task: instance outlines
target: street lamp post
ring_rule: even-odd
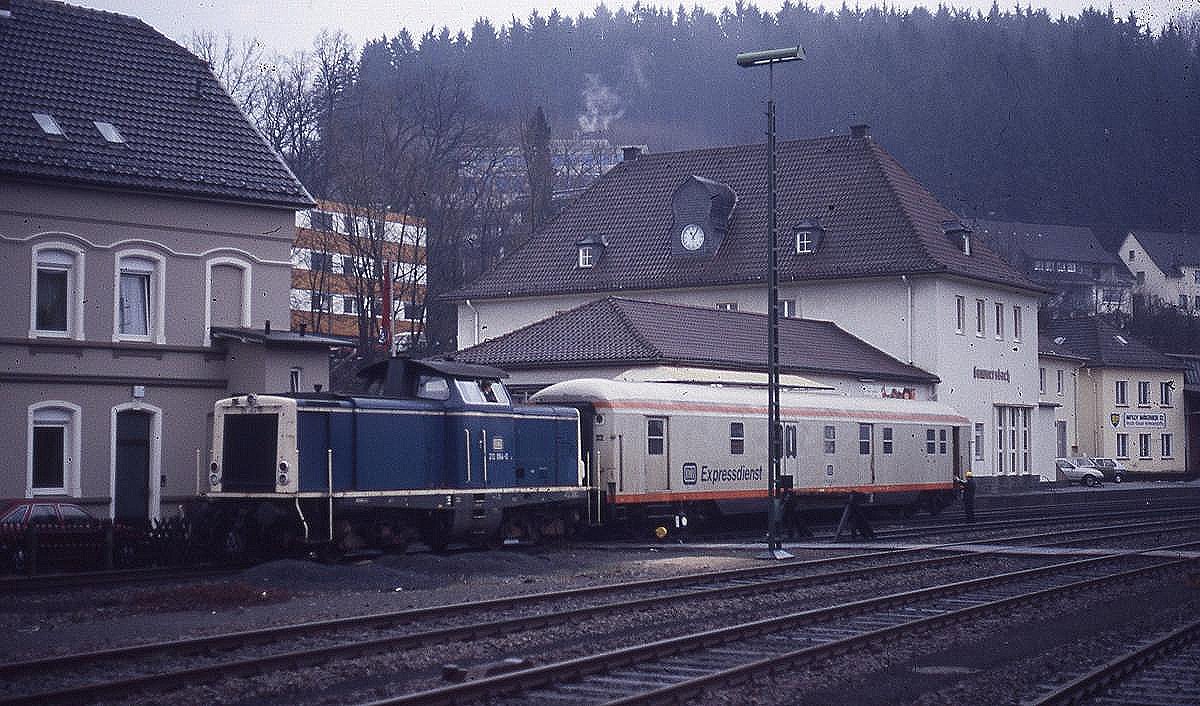
[[[782,49],[749,52],[737,54],[737,64],[744,68],[766,65],[768,70],[767,133],[767,169],[768,209],[767,239],[768,299],[768,457],[768,510],[767,549],[759,558],[780,559],[792,558],[783,548],[779,530],[781,503],[779,483],[782,452],[782,438],[780,416],[778,297],[778,258],[776,192],[775,107],[773,95],[773,70],[774,64],[805,59],[805,53],[801,45]]]

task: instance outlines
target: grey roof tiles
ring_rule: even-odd
[[[10,17],[0,17],[0,177],[66,182],[126,190],[163,192],[198,197],[296,207],[312,205],[308,193],[223,89],[205,63],[136,18],[43,0],[12,0]],[[63,137],[44,134],[32,113],[50,114],[63,129]],[[126,142],[109,143],[93,122],[112,122]]]
[[[1086,367],[1118,367],[1160,369],[1183,369],[1188,367],[1180,361],[1169,357],[1112,325],[1096,317],[1070,319],[1058,319],[1047,322],[1042,334],[1056,345],[1087,358]]]
[[[661,364],[765,371],[767,320],[766,315],[607,297],[599,299],[455,353],[455,359],[511,369],[613,365]],[[780,319],[780,362],[782,371],[793,373],[817,372],[902,381],[937,382],[937,376],[899,361],[829,322],[790,318]]]

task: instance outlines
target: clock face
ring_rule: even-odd
[[[700,226],[693,224],[688,224],[682,230],[680,236],[682,246],[686,249],[692,251],[697,250],[703,246],[705,238],[705,234],[703,230]]]

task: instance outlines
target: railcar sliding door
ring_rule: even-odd
[[[645,417],[646,434],[645,453],[645,464],[646,492],[670,490],[669,475],[669,449],[668,418],[662,417]]]

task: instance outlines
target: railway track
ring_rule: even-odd
[[[1032,706],[1062,706],[1078,704],[1114,705],[1136,703],[1152,703],[1158,706],[1193,706],[1200,702],[1200,621],[1196,621],[1144,645],[1138,647],[1110,662],[1061,686],[1034,702]]]
[[[1154,561],[1130,568],[1127,563],[1146,552],[1122,552],[1100,557],[1072,561],[908,591],[666,639],[454,685],[372,702],[370,706],[460,704],[488,698],[490,703],[554,703],[641,704],[679,702],[711,688],[735,684],[753,674],[782,669],[955,622],[980,617],[1011,606],[1061,595],[1066,591],[1087,590],[1172,569],[1194,561],[1190,558]],[[1197,544],[1156,547],[1161,552]]]
[[[226,577],[247,568],[245,564],[240,565],[156,568],[47,574],[0,578],[0,595],[75,588],[94,588],[129,585],[152,582],[156,583]]]
[[[933,549],[906,549],[697,574],[490,600],[478,603],[452,605],[308,623],[162,643],[148,644],[0,665],[0,676],[11,682],[23,675],[38,675],[40,684],[63,682],[53,689],[6,695],[0,703],[43,703],[77,699],[106,699],[141,690],[173,688],[181,685],[329,662],[337,659],[501,635],[572,622],[622,611],[634,611],[714,597],[772,592],[946,565],[984,555],[987,551],[958,551],[955,544]],[[1131,537],[1135,532],[1156,533],[1197,521],[1195,516],[1107,529],[1109,536]],[[1084,529],[1071,532],[1056,531],[1008,538],[1011,542],[1040,541],[1044,545],[1067,544],[1096,529]],[[253,649],[252,656],[212,661],[215,652]],[[73,684],[71,678],[86,675],[89,669],[107,679]],[[322,643],[299,649],[279,647],[315,641]],[[178,670],[178,663],[194,664],[200,660],[208,663]],[[519,614],[498,619],[493,616],[506,610]],[[264,655],[260,646],[273,646],[276,652]],[[613,594],[620,600],[595,602]],[[482,614],[485,619],[471,622],[470,617]]]

